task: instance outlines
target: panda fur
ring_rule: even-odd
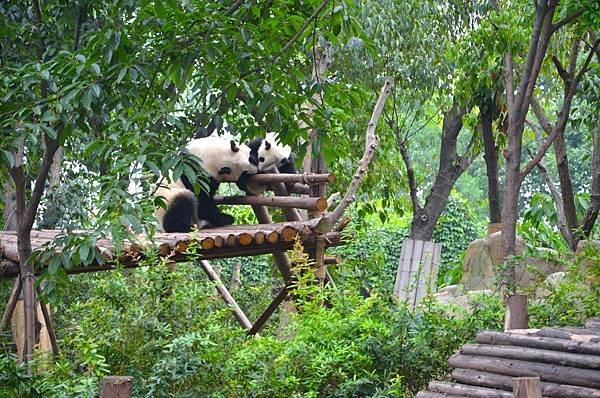
[[[166,209],[161,208],[154,212],[164,232],[189,232],[194,225],[202,228],[208,225],[219,226],[232,224],[235,220],[232,216],[220,212],[214,200],[214,196],[220,183],[224,181],[237,181],[242,175],[253,174],[257,173],[257,166],[250,161],[250,148],[245,145],[237,145],[234,141],[215,136],[191,140],[186,146],[185,150],[201,159],[201,166],[209,176],[208,187],[208,192],[203,190],[197,195],[194,194],[193,185],[184,174],[179,180],[158,188],[154,196],[164,197],[166,204]]]
[[[275,166],[279,173],[292,174],[298,173],[295,166],[295,158],[289,145],[282,145],[277,134],[272,132],[267,134],[265,138],[258,137],[246,143],[250,150],[251,162],[257,165],[259,173]],[[246,192],[256,195],[261,195],[265,192],[266,188],[265,184],[251,183],[247,182],[245,176],[242,176],[237,185],[241,189]]]

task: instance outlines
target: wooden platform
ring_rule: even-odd
[[[298,236],[306,250],[314,250],[318,234],[324,238],[326,247],[342,245],[342,236],[340,232],[329,232],[331,227],[327,217],[316,220],[249,225],[237,225],[201,230],[195,233],[157,233],[152,241],[142,234],[135,243],[126,241],[121,249],[115,249],[110,239],[101,239],[96,242],[96,249],[103,261],[84,266],[70,268],[67,273],[93,272],[114,269],[117,263],[126,268],[138,267],[143,259],[153,252],[161,257],[178,262],[188,261],[189,256],[186,252],[191,242],[196,242],[200,259],[207,259],[259,255],[290,250]],[[0,234],[0,257],[6,261],[0,262],[0,278],[14,278],[19,274],[16,232],[3,230]],[[31,237],[33,250],[41,248],[66,232],[51,230],[32,231]],[[69,233],[87,235],[90,231],[80,230]],[[54,249],[60,252],[60,247]]]
[[[553,328],[510,330],[506,332],[486,331],[478,333],[476,338],[477,344],[468,344],[462,347],[459,353],[452,356],[448,362],[454,369],[452,373],[453,383],[433,381],[429,384],[428,390],[419,392],[416,398],[471,397],[496,397],[513,398],[512,377],[540,377],[543,397],[566,398],[600,398],[600,318],[589,319],[584,328]]]

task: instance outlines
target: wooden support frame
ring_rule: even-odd
[[[238,322],[244,329],[249,330],[253,327],[251,323],[245,314],[241,309],[233,297],[227,289],[221,280],[218,274],[207,260],[200,260],[201,267],[208,276],[211,281],[215,283],[215,287],[222,297],[225,302],[233,311],[234,315]]]
[[[0,332],[7,330],[8,328],[22,288],[21,285],[20,275],[17,275],[14,282],[12,291],[7,302],[7,305],[0,323]]]
[[[283,287],[275,298],[267,308],[260,316],[248,332],[249,335],[254,335],[258,333],[263,327],[266,322],[275,311],[278,307],[289,295],[289,284]]]

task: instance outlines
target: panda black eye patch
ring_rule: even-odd
[[[259,157],[259,161],[262,162],[266,161],[265,160],[265,158],[263,157]]]

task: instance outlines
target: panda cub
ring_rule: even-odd
[[[246,143],[250,150],[251,162],[257,165],[258,172],[263,172],[267,170],[272,166],[276,167],[279,173],[296,174],[295,159],[290,146],[281,143],[277,134],[270,132],[264,138],[258,137]],[[266,191],[266,186],[262,184],[247,182],[247,175],[243,175],[238,181],[237,185],[241,190],[256,195],[261,195]]]
[[[232,216],[220,212],[214,200],[214,196],[220,183],[224,181],[237,181],[243,175],[255,174],[258,170],[256,163],[251,160],[251,149],[245,145],[237,145],[234,140],[229,140],[216,136],[211,136],[190,141],[186,146],[186,151],[200,159],[202,168],[209,176],[209,192],[202,191],[196,196],[193,189],[193,185],[184,174],[179,181],[174,181],[167,185],[160,185],[154,195],[164,198],[167,208],[159,208],[155,213],[163,232],[188,232],[195,226],[202,228],[208,225],[215,226],[231,225],[235,220]]]

